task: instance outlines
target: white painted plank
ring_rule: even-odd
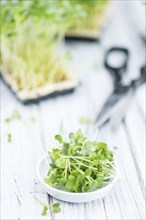
[[[2,117],[2,142],[1,154],[2,186],[2,215],[1,213],[2,219],[29,219],[40,218],[40,205],[35,201],[34,197],[35,193],[33,191],[35,190],[36,172],[36,164],[38,160],[41,155],[41,150],[38,145],[37,138],[39,138],[41,131],[40,126],[38,120],[34,123],[31,122],[31,117],[35,117],[38,118],[38,110],[36,105],[25,106],[19,103],[6,87],[1,83],[2,94],[1,101],[2,106],[3,106],[1,115]],[[10,116],[15,108],[21,115],[22,119],[18,121],[17,120],[9,123],[5,123],[4,119]],[[11,132],[12,136],[12,142],[10,143],[7,142],[7,132]],[[41,194],[37,197],[41,196],[45,198],[44,194],[39,193]]]
[[[99,133],[99,138],[100,140],[107,141],[112,148],[115,146],[117,147],[117,150],[115,150],[115,154],[118,167],[120,171],[121,175],[120,181],[118,182],[116,187],[114,191],[114,195],[109,198],[105,198],[105,205],[109,219],[144,219],[145,214],[144,212],[144,208],[145,202],[143,192],[139,178],[131,152],[128,141],[127,140],[127,135],[126,135],[124,126],[122,125],[115,131],[110,131],[110,126],[109,128],[107,124],[107,128],[104,128],[104,132]],[[114,209],[114,212],[112,212],[113,208],[112,208],[114,201],[116,205]],[[121,217],[117,218],[118,214],[120,214],[121,212]],[[145,155],[141,155],[142,158]]]
[[[146,121],[146,84],[145,84],[141,86],[138,90],[135,96],[136,101],[141,115],[144,121]]]
[[[127,129],[127,133],[129,140],[129,144],[131,147],[131,153],[132,153],[138,170],[136,171],[140,173],[139,174],[142,180],[144,185],[145,185],[145,123],[139,112],[138,106],[137,106],[136,102],[134,102],[130,105],[132,105],[127,113],[126,120],[125,118],[125,122]]]

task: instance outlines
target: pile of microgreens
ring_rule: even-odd
[[[25,90],[29,91],[42,86],[48,83],[55,83],[66,80],[71,78],[70,74],[64,69],[64,55],[59,52],[59,46],[65,31],[71,24],[74,18],[81,18],[84,14],[80,5],[73,4],[69,1],[51,1],[29,0],[30,1],[22,0],[12,0],[10,1],[6,0],[1,2],[1,39],[0,60],[0,64],[9,72],[13,79],[19,90]],[[71,19],[65,19],[69,14]]]
[[[106,143],[101,142],[91,141],[83,134],[81,130],[79,130],[75,133],[69,133],[69,142],[64,142],[61,135],[56,135],[55,139],[59,141],[59,148],[53,148],[51,152],[49,152],[51,163],[50,161],[50,166],[48,171],[47,178],[44,179],[45,183],[46,183],[55,188],[66,191],[73,192],[90,192],[96,190],[100,188],[106,184],[114,177],[115,173],[115,168],[113,154],[108,148]]]
[[[51,1],[29,0],[30,1],[22,0],[5,0],[1,2],[1,39],[0,62],[7,71],[12,76],[18,90],[32,90],[43,86],[48,83],[56,83],[70,79],[70,75],[64,68],[64,64],[65,58],[63,54],[62,55],[58,53],[58,45],[62,40],[63,35],[70,29],[77,29],[75,28],[84,29],[97,28],[100,15],[108,0],[102,1],[86,1],[78,0],[73,1],[61,0],[62,1],[55,0]]]
[[[110,0],[89,0],[91,1],[85,0],[75,0],[77,1],[73,1],[75,5],[78,4],[82,7],[82,11],[83,10],[85,15],[81,20],[80,22],[77,22],[78,19],[76,18],[74,19],[74,23],[72,25],[69,29],[72,30],[76,30],[76,29],[81,31],[84,30],[93,30],[98,31],[99,27],[100,28],[102,20],[102,18],[106,8],[109,1]]]

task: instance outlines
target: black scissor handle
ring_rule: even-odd
[[[140,77],[136,79],[131,81],[131,87],[136,88],[146,82],[146,66],[142,66],[140,69]]]
[[[144,66],[142,66],[140,70],[141,77],[145,78],[146,80],[146,65]]]
[[[111,72],[116,82],[118,82],[122,81],[122,76],[125,71],[126,71],[129,58],[129,52],[126,48],[118,47],[113,47],[111,48],[107,51],[105,55],[105,59],[104,64],[107,69]],[[118,57],[119,55],[119,54],[123,57],[121,63],[119,64],[115,64],[115,65],[111,62],[110,57],[111,59],[114,54],[115,56],[115,60],[113,61],[116,61],[116,53]],[[117,60],[118,62],[118,58],[117,56]]]

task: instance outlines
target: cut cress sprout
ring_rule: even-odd
[[[107,144],[101,142],[91,141],[83,134],[81,130],[79,130],[75,133],[69,133],[69,142],[64,142],[60,135],[56,135],[54,139],[58,140],[60,145],[59,148],[53,148],[51,152],[49,152],[50,158],[51,161],[47,176],[44,181],[51,186],[57,189],[72,192],[90,192],[98,189],[105,185],[114,178],[115,174],[115,168],[113,154],[107,147]]]
[[[61,211],[60,204],[61,203],[54,203],[51,205],[45,203],[40,200],[36,197],[34,197],[35,200],[39,202],[39,203],[42,207],[43,209],[41,215],[44,216],[47,214],[48,209],[51,209],[53,213],[59,213]]]

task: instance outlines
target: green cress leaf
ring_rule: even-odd
[[[77,178],[74,177],[76,176],[70,175],[68,176],[68,180],[73,181]]]
[[[85,179],[84,175],[78,175],[77,178],[77,183],[81,185],[82,185],[84,179]]]
[[[55,213],[59,213],[61,211],[60,204],[61,203],[54,203],[51,207],[52,212]]]
[[[97,148],[101,148],[106,149],[107,145],[107,144],[103,142],[99,142],[97,146],[99,147]]]
[[[75,144],[79,146],[82,146],[82,141],[78,140],[75,140]]]
[[[44,207],[41,214],[43,216],[47,215],[48,207],[44,206]]]
[[[13,111],[9,117],[5,118],[5,122],[10,122],[16,119],[16,120],[20,120],[21,119],[21,115],[20,114],[17,110],[13,110]]]
[[[92,172],[92,168],[91,170],[90,168],[86,170],[84,175],[86,176],[90,176]]]
[[[65,141],[62,146],[62,150],[61,151],[63,155],[67,155],[68,154],[69,146],[70,146],[69,143],[65,143]]]
[[[7,137],[7,141],[10,142],[12,141],[12,136],[10,132],[8,132]]]
[[[54,160],[59,159],[57,158],[61,158],[60,157],[59,153],[60,155],[60,149],[56,148],[54,148],[53,147],[52,152],[49,152],[47,153],[51,155],[51,159]]]
[[[76,180],[73,181],[72,179],[71,181],[69,180],[66,184],[66,189],[69,191],[74,191]]]
[[[47,177],[44,181],[48,184],[55,188],[62,190],[73,192],[88,192],[96,190],[100,188],[110,181],[111,178],[113,178],[113,172],[115,171],[114,164],[114,159],[113,154],[108,148],[106,143],[102,142],[91,141],[84,135],[80,129],[74,133],[73,132],[69,134],[69,142],[63,142],[61,135],[56,138],[59,139],[60,144],[59,148],[53,148],[51,153],[49,152],[51,159],[50,167],[48,171]],[[60,137],[61,137],[61,141],[60,142]]]
[[[94,191],[96,188],[97,184],[97,180],[96,180],[92,181],[92,182],[89,186],[89,190],[87,191]]]
[[[80,128],[76,133],[76,140],[81,141],[85,141],[87,139],[82,132]]]
[[[75,144],[75,134],[73,132],[69,134],[70,143],[73,144]]]
[[[62,135],[55,135],[55,139],[61,144],[63,141],[62,137],[60,136]]]
[[[106,156],[111,162],[113,158],[113,153],[108,151],[106,151]]]
[[[74,170],[70,173],[74,176],[77,177],[79,173],[77,170]]]
[[[96,149],[96,145],[92,142],[90,141],[86,141],[83,146],[82,151],[85,156],[93,155],[91,154],[94,153]]]
[[[63,159],[60,158],[56,160],[55,163],[58,168],[62,168],[61,169],[66,167],[66,161],[67,160]]]
[[[51,184],[50,179],[46,178],[45,177],[44,182],[49,185]]]

